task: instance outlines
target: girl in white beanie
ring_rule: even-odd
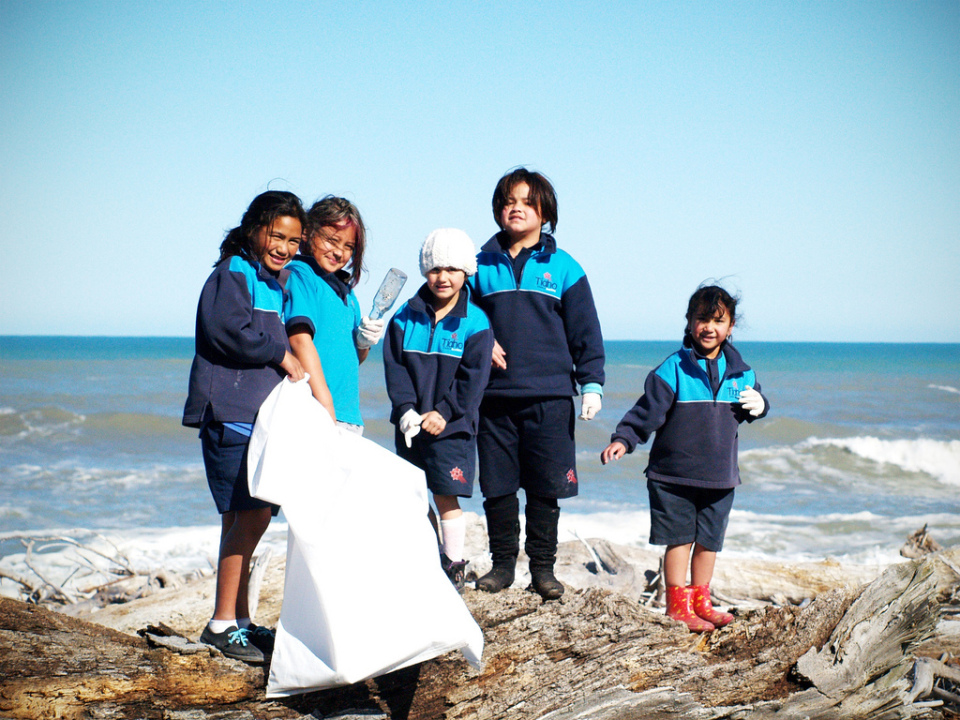
[[[490,374],[493,337],[486,314],[471,302],[465,279],[477,271],[474,243],[463,230],[444,228],[433,231],[423,242],[420,254],[420,268],[427,281],[390,321],[384,340],[384,364],[387,389],[392,405],[391,421],[397,425],[395,436],[397,454],[424,470],[439,518],[442,541],[440,563],[458,590],[463,588],[466,562],[463,557],[465,522],[458,498],[473,495],[479,405]]]

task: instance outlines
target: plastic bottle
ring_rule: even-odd
[[[369,316],[372,319],[378,319],[390,310],[397,298],[407,279],[407,275],[399,269],[391,268],[387,273],[378,290],[373,302],[373,306]]]

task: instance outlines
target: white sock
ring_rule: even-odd
[[[465,541],[465,535],[466,525],[465,518],[462,514],[460,517],[453,519],[440,521],[442,532],[442,549],[444,554],[452,561],[457,562],[462,560]]]
[[[211,619],[208,624],[209,629],[216,634],[222,633],[232,627],[237,626],[237,619],[222,620]]]

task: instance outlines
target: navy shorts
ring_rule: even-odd
[[[395,441],[398,455],[421,469],[425,472],[428,489],[435,495],[448,496],[472,497],[476,463],[476,439],[465,433],[458,433],[438,439],[422,430],[412,438],[412,447],[407,449],[403,434],[396,430]]]
[[[734,488],[711,489],[647,480],[649,496],[651,520],[650,543],[657,545],[683,545],[695,542],[707,550],[717,552],[721,551],[734,497]]]
[[[215,421],[207,423],[201,430],[200,435],[208,484],[219,513],[223,513],[257,509],[269,507],[275,517],[279,511],[279,506],[251,497],[248,489],[246,456],[250,438]]]
[[[514,494],[521,488],[530,494],[557,499],[572,497],[578,494],[575,441],[574,437],[575,413],[572,397],[555,398],[492,398],[483,400],[480,410],[478,445],[480,468],[479,478],[482,495],[488,498]]]

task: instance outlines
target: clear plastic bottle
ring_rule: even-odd
[[[388,312],[398,297],[407,279],[407,275],[399,269],[391,268],[386,275],[374,299],[372,309],[369,317],[374,320],[378,319]]]

